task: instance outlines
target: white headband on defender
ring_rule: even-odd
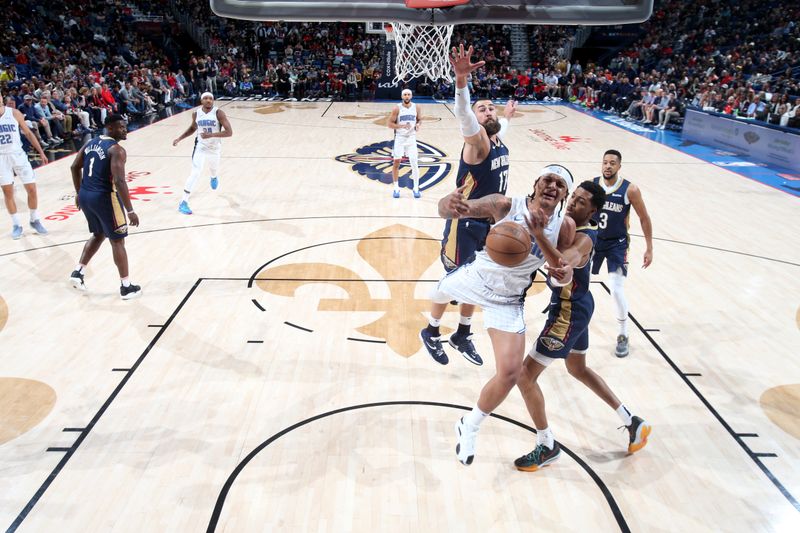
[[[401,94],[401,95],[405,95],[407,93],[413,96],[413,94],[411,90],[409,89],[404,89]]]
[[[207,96],[212,98],[212,100],[214,99],[214,95],[210,92],[205,92],[201,94],[200,98],[201,100]]]
[[[545,167],[540,171],[539,176],[543,176],[547,174],[553,174],[558,176],[565,181],[566,186],[568,191],[572,189],[574,181],[572,176],[569,170],[564,167],[560,165],[553,164]]]

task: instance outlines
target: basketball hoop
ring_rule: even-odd
[[[453,31],[455,25],[443,25],[439,26],[410,24],[399,22],[391,22],[391,31],[387,33],[387,38],[393,39],[396,44],[395,83],[410,77],[413,78],[425,76],[434,81],[445,79],[452,84],[451,67],[449,60],[449,46]]]
[[[453,79],[450,73],[449,52],[449,47],[454,27],[453,24],[436,25],[434,19],[434,9],[444,9],[467,3],[471,0],[405,0],[406,8],[422,10],[431,9],[431,24],[416,24],[397,21],[391,22],[391,30],[387,30],[387,39],[396,42],[395,84],[404,79],[425,76],[435,81],[443,78],[452,84]]]

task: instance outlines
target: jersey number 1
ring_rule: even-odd
[[[88,171],[87,177],[91,177],[92,176],[94,161],[95,163],[96,157],[95,159],[94,157],[90,159],[90,163]]]

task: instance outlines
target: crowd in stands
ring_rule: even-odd
[[[8,0],[4,9],[4,32],[0,32],[0,80],[5,104],[18,108],[44,147],[60,144],[68,137],[85,134],[101,127],[107,114],[112,112],[135,115],[148,115],[187,96],[192,89],[182,71],[174,68],[164,48],[133,31],[134,14],[131,6],[112,0],[68,0],[60,2],[41,2],[32,4],[18,0]]]
[[[218,18],[210,12],[209,3],[186,0],[138,0],[140,9],[160,13],[168,27],[176,28],[171,13],[183,13],[208,39],[210,51],[181,57],[178,65],[163,47],[134,30],[132,6],[117,0],[64,0],[53,10],[50,1],[31,4],[16,0],[7,0],[5,31],[0,33],[0,82],[6,102],[19,108],[44,144],[57,144],[70,135],[79,135],[99,127],[109,111],[142,117],[185,100],[193,104],[200,93],[208,90],[219,96],[261,95],[299,98],[372,99],[380,79],[383,36],[366,32],[365,24],[256,22]],[[514,98],[520,100],[568,100],[662,128],[679,119],[687,105],[797,128],[800,121],[798,75],[800,68],[800,7],[788,5],[781,9],[757,0],[742,0],[734,4],[720,0],[657,0],[653,17],[643,25],[642,38],[621,51],[604,66],[569,61],[564,50],[575,32],[573,27],[529,26],[531,64],[526,68],[514,68],[509,26],[498,25],[457,25],[452,41],[473,44],[476,59],[487,62],[470,79],[472,94],[484,98]],[[452,86],[441,80],[419,80],[415,86],[417,94],[446,98],[452,94]]]
[[[382,36],[368,33],[364,24],[342,23],[312,23],[254,22],[220,18],[213,15],[207,2],[192,2],[188,0],[174,0],[181,9],[191,13],[191,19],[208,38],[217,58],[216,65],[209,77],[214,78],[219,93],[228,96],[246,96],[255,93],[270,96],[305,98],[331,97],[338,99],[357,99],[374,97],[380,72],[380,55]]]
[[[741,0],[735,3],[722,0],[664,0],[656,3],[654,14],[644,25],[644,37],[612,59],[607,69],[587,68],[586,76],[567,79],[567,94],[587,106],[596,107],[662,127],[689,106],[790,127],[800,127],[800,86],[798,82],[800,71],[800,4],[777,5],[757,0]]]

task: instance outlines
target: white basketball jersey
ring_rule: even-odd
[[[0,154],[16,154],[22,152],[24,153],[19,129],[19,125],[13,114],[13,108],[6,106],[4,112],[0,118]]]
[[[495,293],[504,296],[517,296],[522,297],[531,284],[534,272],[545,264],[545,259],[543,253],[532,237],[531,252],[521,264],[513,267],[507,267],[499,265],[492,260],[485,249],[477,252],[474,262],[474,266],[487,288],[491,289]],[[524,218],[528,216],[527,197],[516,197],[511,199],[512,203],[509,213],[497,223],[512,221],[521,225],[527,230]],[[560,228],[565,215],[557,210],[550,218],[544,232],[547,239],[555,246],[557,245]]]
[[[203,111],[202,107],[198,108],[196,114],[196,120],[197,128],[196,141],[197,145],[210,150],[218,150],[221,146],[221,139],[217,138],[201,139],[201,133],[216,133],[221,131],[221,127],[217,115],[218,108],[215,105],[207,114]]]
[[[402,102],[398,104],[399,111],[397,119],[397,124],[399,125],[410,124],[410,129],[405,129],[403,128],[395,130],[398,137],[406,137],[406,138],[415,136],[416,132],[417,114],[417,109],[415,104],[411,101],[410,107],[405,107]]]

